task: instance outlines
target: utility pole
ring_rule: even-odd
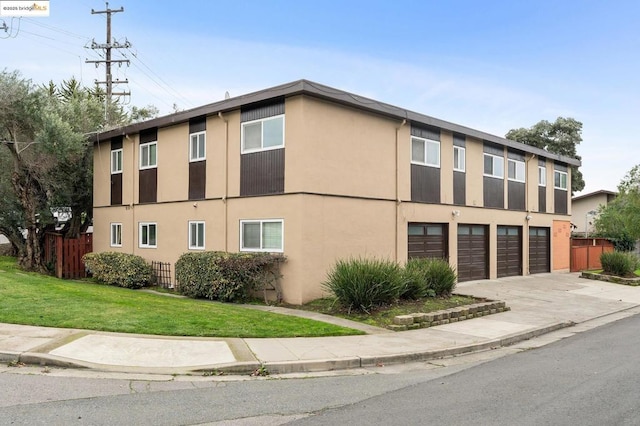
[[[114,13],[123,12],[125,8],[115,9],[109,9],[109,2],[105,2],[106,6],[106,10],[96,11],[92,9],[91,14],[106,14],[107,18],[106,31],[106,43],[102,44],[97,43],[93,40],[91,46],[92,49],[102,49],[105,53],[105,60],[86,60],[86,63],[93,63],[97,66],[101,63],[105,63],[105,81],[96,81],[97,84],[102,84],[106,85],[106,109],[105,113],[108,123],[110,120],[109,111],[113,96],[125,96],[130,95],[130,92],[113,92],[113,84],[126,84],[129,80],[113,80],[111,69],[112,63],[116,63],[120,66],[124,63],[128,66],[131,62],[127,59],[112,59],[112,49],[120,49],[132,47],[128,40],[123,44],[117,42],[112,42],[111,31],[111,15]]]

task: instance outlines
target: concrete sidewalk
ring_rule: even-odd
[[[513,344],[555,330],[640,306],[640,288],[583,279],[576,274],[542,274],[533,276],[467,282],[457,285],[456,293],[504,301],[512,309],[507,312],[419,330],[395,332],[305,312],[299,314],[364,329],[368,334],[359,336],[308,338],[256,339],[163,337],[0,324],[0,362],[18,361],[33,364],[135,373],[178,374],[217,372],[247,374],[263,366],[271,373],[311,372],[353,368],[426,360]],[[288,313],[283,309],[266,307],[262,309]]]

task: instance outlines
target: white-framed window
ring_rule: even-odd
[[[148,143],[140,144],[140,169],[146,169],[153,168],[157,167],[157,142],[150,142]]]
[[[242,123],[241,129],[242,153],[254,152],[280,148],[284,147],[285,142],[284,129],[284,115],[279,115],[271,117],[250,121]]]
[[[492,177],[497,178],[504,178],[504,157],[500,156],[484,153],[484,176]]]
[[[283,252],[284,221],[281,219],[270,219],[266,220],[240,220],[240,251],[269,252]]]
[[[205,222],[201,221],[189,221],[189,249],[196,249],[203,250],[205,247]]]
[[[465,172],[466,164],[466,151],[464,147],[454,146],[453,152],[454,156],[454,163],[453,167],[454,171]]]
[[[190,160],[191,162],[205,160],[206,158],[206,131],[199,132],[190,134],[190,145],[189,143]]]
[[[139,248],[157,248],[157,224],[152,222],[139,222]]]
[[[123,169],[123,150],[121,149],[118,149],[111,151],[111,174],[115,174],[122,173]]]
[[[121,247],[122,245],[122,223],[111,223],[110,230],[110,246],[113,247]]]
[[[525,182],[525,164],[523,161],[511,159],[508,159],[508,179],[512,181]]]
[[[411,162],[414,164],[424,165],[434,167],[440,167],[440,142],[438,141],[412,136],[411,139]]]
[[[567,190],[567,186],[568,176],[567,172],[560,171],[558,170],[554,170],[554,188],[556,189]]]
[[[538,185],[541,186],[546,187],[546,167],[544,166],[539,166],[538,169]]]

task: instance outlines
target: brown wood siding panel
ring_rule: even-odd
[[[241,155],[241,171],[240,194],[242,196],[259,195],[284,193],[285,152],[284,149],[271,150]]]
[[[152,129],[148,129],[140,131],[140,144],[142,144],[150,142],[157,141],[157,128],[150,128]]]
[[[118,173],[116,174],[111,174],[111,180],[110,184],[111,192],[110,205],[122,205],[122,173]]]
[[[200,117],[196,117],[189,120],[189,133],[194,133],[201,132],[206,130],[206,116],[202,116]]]
[[[538,189],[538,211],[543,213],[547,213],[546,204],[546,186],[539,186]]]
[[[554,189],[554,214],[567,214],[568,210],[567,201],[567,191],[559,189]]]
[[[497,208],[504,209],[504,180],[485,176],[483,179],[483,206],[490,208]]]
[[[472,280],[485,279],[489,278],[488,255],[488,230],[486,226],[483,226],[484,230],[484,235],[458,234],[458,265],[457,270],[459,282]],[[478,225],[469,225],[471,227]]]
[[[454,204],[459,205],[466,205],[466,175],[464,172],[460,172],[454,171],[453,177],[454,191]]]
[[[415,202],[436,203],[440,203],[441,194],[440,193],[441,182],[440,169],[438,168],[411,164],[411,200]]]
[[[157,168],[150,168],[152,169],[139,170],[139,203],[152,203],[157,201]]]
[[[537,228],[531,227],[529,231],[529,274],[546,273],[550,272],[550,228]]]
[[[448,260],[448,241],[447,237],[448,233],[448,228],[446,224],[425,224],[411,223],[410,226],[434,227],[435,226],[440,227],[441,231],[440,235],[429,235],[425,230],[424,235],[408,235],[408,258],[440,258]]]
[[[199,161],[195,162],[189,162],[189,187],[188,192],[189,196],[189,200],[196,200],[205,198],[206,186],[206,161]]]
[[[510,231],[517,232],[517,235],[497,235],[497,276],[498,278],[510,276],[515,276],[522,275],[522,246],[521,227],[507,227],[499,226],[498,230],[502,229],[506,231]]]
[[[413,125],[411,127],[411,136],[415,136],[427,139],[435,140],[440,142],[440,129],[436,127],[428,126],[420,127]]]
[[[241,122],[250,121],[265,118],[283,114],[285,113],[284,106],[284,99],[274,104],[272,100],[271,104],[255,106],[250,106],[242,108],[241,115]]]
[[[112,150],[122,149],[123,147],[123,138],[122,136],[118,136],[111,139],[110,146],[111,144],[111,150],[114,151]]]
[[[508,210],[525,210],[525,192],[526,190],[525,183],[510,181],[508,183]]]

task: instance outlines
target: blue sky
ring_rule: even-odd
[[[586,184],[584,193],[605,189],[614,190],[627,171],[640,162],[640,151],[635,123],[640,117],[640,1],[477,1],[396,0],[254,1],[183,0],[179,2],[111,0],[111,9],[125,8],[125,12],[112,15],[112,34],[117,41],[129,40],[133,47],[123,52],[132,60],[131,66],[114,69],[115,77],[131,82],[117,90],[130,90],[130,105],[154,104],[163,114],[171,112],[173,103],[183,110],[223,99],[226,90],[233,96],[304,78],[500,136],[512,128],[528,127],[543,119],[553,121],[559,116],[572,117],[584,123],[582,144],[578,148]],[[104,78],[104,70],[83,62],[87,59],[98,59],[97,53],[84,47],[93,39],[105,43],[105,15],[91,15],[91,9],[104,10],[104,1],[50,0],[50,17],[16,19],[0,17],[11,28],[7,34],[0,31],[0,66],[19,70],[37,83],[76,77],[88,85]]]

